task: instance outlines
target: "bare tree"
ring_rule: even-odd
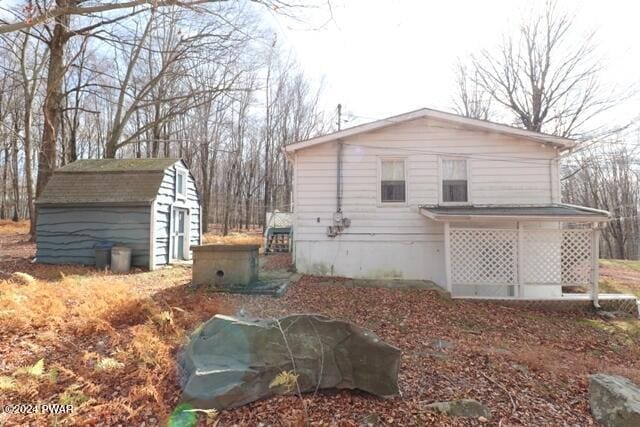
[[[458,79],[464,82],[458,104],[464,105],[475,98],[474,91],[479,88],[507,113],[512,116],[517,124],[529,130],[563,136],[575,136],[585,129],[585,124],[596,115],[613,106],[616,99],[611,93],[605,93],[600,80],[602,61],[596,56],[594,34],[577,34],[573,22],[573,17],[559,10],[555,2],[549,1],[541,14],[523,19],[517,34],[504,36],[502,44],[495,49],[487,49],[471,57],[468,73],[465,66],[458,70]],[[467,81],[473,82],[474,86],[469,89]]]
[[[164,8],[179,8],[203,14],[213,20],[220,18],[218,9],[208,7],[227,2],[223,0],[186,0],[178,2],[171,0],[158,0],[151,2],[147,0],[114,1],[93,3],[82,0],[27,0],[21,8],[10,9],[2,8],[5,12],[11,14],[13,18],[12,22],[0,20],[0,34],[6,34],[37,27],[45,29],[40,34],[47,47],[48,53],[46,88],[44,92],[43,109],[44,123],[42,129],[42,139],[39,150],[36,195],[40,194],[56,167],[58,141],[60,137],[60,128],[65,106],[64,80],[70,64],[64,60],[69,40],[74,37],[98,37],[103,28],[125,21],[133,16]],[[282,14],[291,9],[292,5],[280,0],[253,0],[252,1]],[[113,137],[108,140],[106,155],[114,156],[116,148]],[[118,130],[112,135],[118,135]]]
[[[0,215],[30,216],[35,226],[33,169],[38,168],[39,189],[46,180],[47,169],[81,158],[120,157],[181,157],[192,167],[202,198],[204,231],[210,221],[219,223],[227,233],[238,228],[250,228],[263,221],[266,204],[283,210],[290,206],[291,170],[280,150],[283,145],[314,135],[323,129],[324,121],[318,106],[320,89],[310,83],[290,56],[273,47],[260,22],[260,14],[243,2],[184,2],[172,5],[167,2],[144,3],[129,7],[134,2],[113,2],[122,5],[123,9],[93,10],[95,3],[76,0],[39,1],[27,3],[34,6],[14,13],[32,20],[21,24],[16,33],[5,33],[17,25],[0,26],[5,35],[0,37],[0,188],[2,192]],[[265,61],[264,46],[270,50],[271,61]],[[186,7],[187,3],[199,4],[198,9]],[[267,6],[274,2],[255,2]],[[45,17],[39,14],[44,11],[51,12]]]
[[[478,83],[478,75],[476,70],[472,70],[473,75],[469,75],[469,67],[459,60],[455,67],[456,89],[454,100],[454,108],[457,113],[466,117],[484,120],[489,120],[492,115],[492,98],[488,91],[485,90],[483,86]]]
[[[563,181],[563,197],[567,202],[607,210],[612,214],[612,219],[607,225],[603,233],[602,257],[627,259],[631,258],[636,259],[640,256],[639,248],[640,240],[640,220],[639,216],[640,206],[640,133],[636,134],[626,132],[618,134],[616,140],[588,147],[573,155],[565,167],[565,175]]]

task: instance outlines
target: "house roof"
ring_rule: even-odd
[[[39,205],[50,205],[103,204],[114,205],[149,204],[155,199],[164,176],[164,170],[181,160],[178,159],[104,159],[100,160],[79,160],[56,170],[45,187],[43,192],[36,202]]]
[[[556,221],[578,221],[597,222],[609,220],[609,212],[585,207],[565,204],[553,204],[555,205],[531,206],[420,206],[420,213],[425,216],[436,221],[477,220],[503,219],[522,220],[526,219]]]
[[[458,124],[473,129],[515,136],[551,145],[563,149],[575,148],[576,142],[572,139],[526,130],[485,120],[475,119],[437,110],[426,108],[417,110],[367,123],[325,135],[294,143],[283,148],[288,154],[298,150],[376,130],[401,123],[422,118],[431,118]]]

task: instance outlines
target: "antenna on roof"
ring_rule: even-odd
[[[337,106],[337,128],[339,132],[341,129],[341,121],[342,109],[342,105],[339,103]]]

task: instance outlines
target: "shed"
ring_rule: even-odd
[[[194,179],[184,161],[179,159],[103,159],[99,160],[78,160],[55,171],[36,203],[38,214],[36,233],[36,262],[51,264],[76,264],[95,265],[95,247],[102,244],[116,244],[132,248],[132,265],[146,267],[150,269],[176,261],[191,259],[190,246],[201,244],[201,212],[200,199]]]

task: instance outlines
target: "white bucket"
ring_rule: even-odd
[[[115,273],[127,273],[130,271],[131,263],[131,257],[132,249],[122,246],[114,246],[111,250],[111,271]]]

